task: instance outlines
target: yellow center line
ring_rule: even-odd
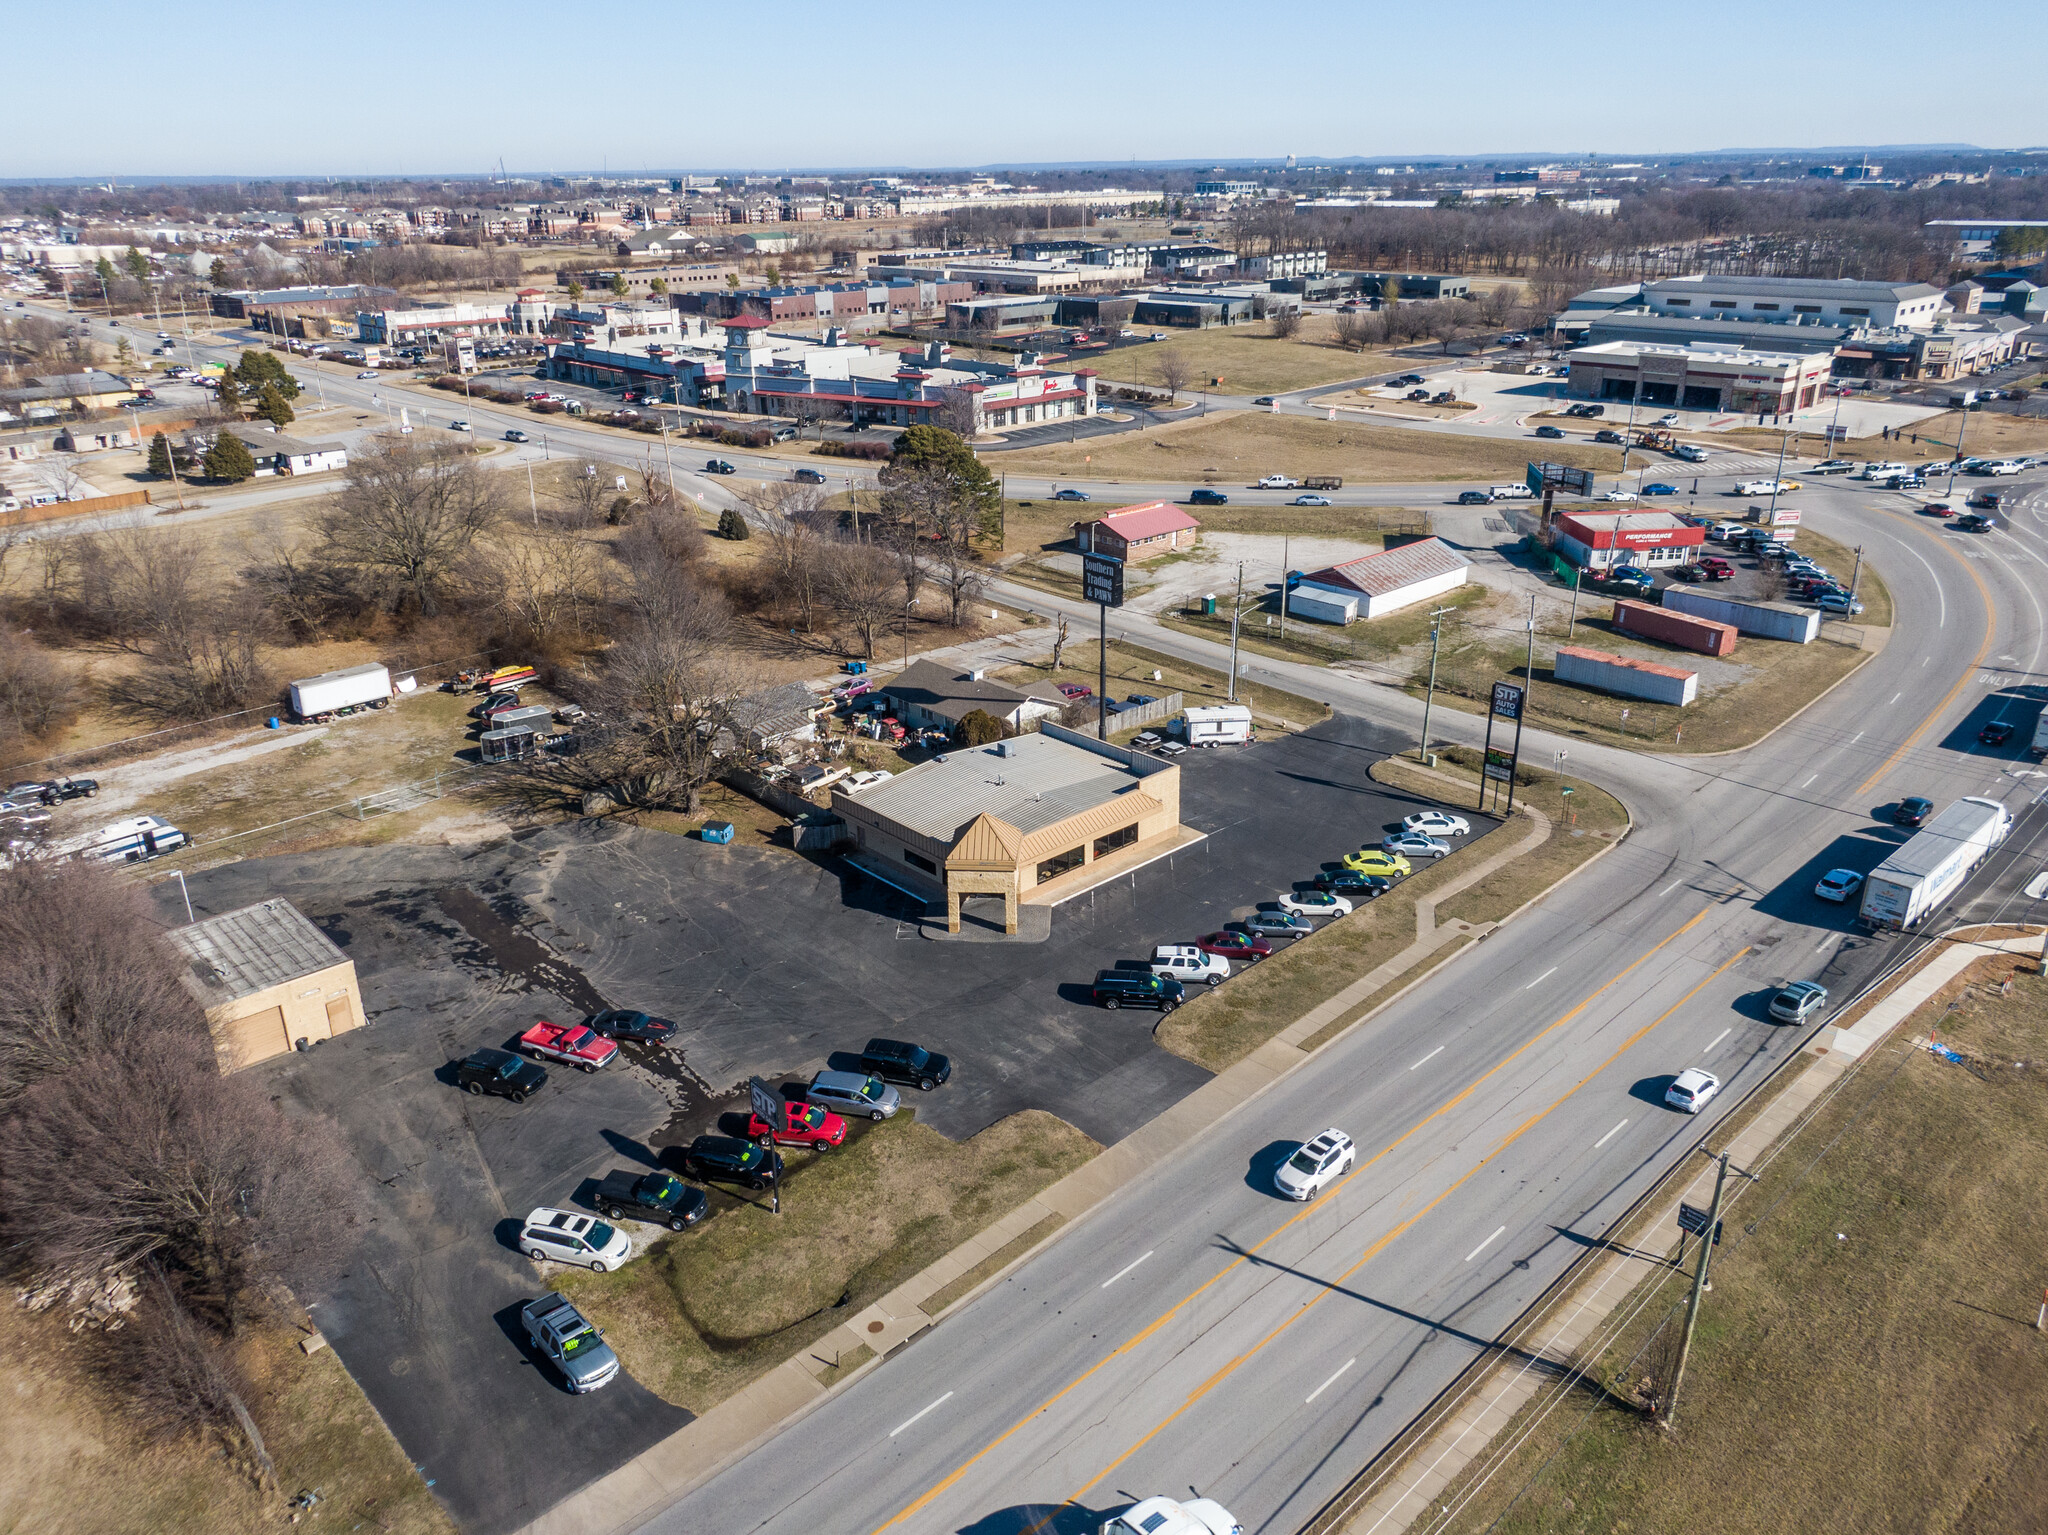
[[[1069,1505],[1078,1502],[1236,1370],[1326,1298],[1335,1293],[1366,1264],[1441,1205],[1531,1129],[1612,1064],[1750,951],[1744,946],[1657,1017],[1631,1035],[1598,1066],[1504,1137],[1492,1150],[1414,1216],[1396,1226],[1372,1243],[1354,1264],[1290,1314],[1261,1339],[1208,1378],[1190,1394],[1182,1404],[1066,1500]]]
[[[1987,585],[1974,569],[1947,543],[1935,539],[1935,544],[1949,554],[1975,583],[1984,602],[1986,615],[1984,638],[1969,666],[1933,709],[1880,766],[1855,791],[1859,797],[1867,793],[1881,780],[1936,722],[1981,667],[1995,636],[1997,609]]]
[[[1149,1323],[1144,1328],[1023,1416],[877,1529],[873,1535],[880,1535],[915,1515],[960,1481],[978,1462],[1113,1361],[1135,1350],[1210,1288],[1250,1261],[1251,1257],[1314,1212],[1309,1204]],[[1487,1081],[1527,1051],[1583,1013],[1588,1006],[1663,949],[1698,925],[1713,908],[1709,906],[1652,946],[1580,1002],[1492,1066],[1453,1097],[1414,1124],[1340,1182],[1339,1187],[1365,1172],[1431,1123],[1462,1104]]]

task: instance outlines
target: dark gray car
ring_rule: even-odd
[[[620,1371],[620,1360],[598,1331],[561,1294],[551,1292],[522,1307],[521,1319],[536,1348],[561,1372],[571,1393],[587,1394],[610,1382]]]

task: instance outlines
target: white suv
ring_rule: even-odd
[[[1343,1131],[1332,1128],[1302,1146],[1275,1171],[1275,1186],[1278,1192],[1296,1201],[1307,1201],[1351,1170],[1355,1163],[1355,1149],[1351,1140]]]
[[[586,1267],[599,1274],[618,1267],[630,1257],[631,1244],[624,1232],[602,1220],[577,1212],[540,1206],[527,1216],[519,1242],[520,1249],[535,1261],[552,1261]]]
[[[1150,966],[1154,975],[1169,976],[1187,985],[1200,981],[1213,986],[1227,979],[1231,971],[1230,963],[1224,956],[1209,953],[1193,945],[1157,945]]]

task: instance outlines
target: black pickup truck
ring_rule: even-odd
[[[614,1220],[629,1218],[663,1224],[679,1232],[698,1222],[708,1210],[707,1195],[671,1174],[659,1171],[638,1176],[628,1171],[612,1171],[601,1181],[594,1201],[607,1217]]]

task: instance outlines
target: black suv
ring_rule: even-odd
[[[921,1091],[929,1091],[946,1082],[951,1075],[951,1062],[947,1056],[930,1052],[913,1043],[879,1038],[868,1040],[859,1058],[858,1070],[891,1082],[916,1085]]]
[[[688,1147],[681,1158],[684,1172],[700,1181],[722,1181],[741,1184],[753,1189],[765,1188],[772,1173],[779,1173],[784,1162],[781,1156],[750,1140],[717,1136],[699,1136]]]
[[[547,1084],[547,1073],[544,1068],[511,1052],[494,1048],[482,1048],[458,1065],[457,1074],[458,1084],[472,1095],[492,1094],[505,1097],[518,1104]]]
[[[1229,503],[1227,494],[1206,488],[1196,488],[1189,493],[1188,504],[1201,505],[1223,505]]]
[[[1184,1000],[1184,987],[1178,979],[1135,970],[1104,970],[1096,977],[1091,990],[1091,998],[1105,1008],[1115,1010],[1124,1006],[1157,1008],[1163,1013],[1171,1011]]]
[[[737,473],[734,465],[728,461],[717,459],[707,460],[704,471],[711,474],[730,475]]]

